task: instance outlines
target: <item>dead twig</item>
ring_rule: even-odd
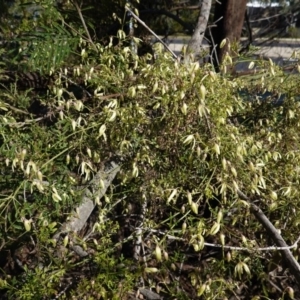
[[[91,37],[88,29],[84,20],[83,16],[79,7],[76,1],[73,2],[73,3],[75,7],[76,8],[82,23],[87,35],[89,41],[93,47],[95,51],[99,51],[98,50]]]
[[[177,59],[177,55],[170,49],[164,41],[155,34],[156,33],[152,31],[142,20],[127,7],[125,7],[126,11],[130,12],[133,17],[142,25],[158,40],[163,44],[166,49],[170,52],[175,59]]]

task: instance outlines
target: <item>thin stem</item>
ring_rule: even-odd
[[[73,3],[76,8],[82,23],[87,35],[88,39],[88,40],[91,44],[96,52],[97,51],[98,51],[96,46],[92,40],[91,36],[90,35],[89,31],[84,20],[83,16],[79,7],[76,1],[73,2]]]
[[[131,13],[132,16],[142,25],[156,38],[162,43],[165,47],[172,55],[175,59],[177,59],[177,55],[165,44],[167,43],[164,43],[162,39],[157,36],[143,21],[127,7],[125,7],[126,10]]]

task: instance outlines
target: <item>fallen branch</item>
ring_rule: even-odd
[[[300,266],[299,264],[292,254],[284,240],[278,231],[270,221],[259,207],[252,203],[252,201],[242,192],[239,189],[237,192],[240,198],[246,201],[250,204],[251,211],[259,222],[260,222],[274,242],[276,246],[281,247],[280,251],[282,251],[283,258],[291,272],[300,286]]]
[[[76,211],[75,215],[71,217],[71,219],[61,226],[60,230],[53,236],[53,239],[58,240],[61,234],[67,234],[71,232],[77,233],[82,229],[90,215],[95,207],[94,199],[98,198],[99,199],[105,195],[107,189],[110,185],[118,172],[120,171],[120,166],[113,161],[110,161],[96,174],[85,191],[82,197],[82,203],[74,210]],[[103,186],[100,185],[101,179],[103,183]]]

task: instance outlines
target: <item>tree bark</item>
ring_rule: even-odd
[[[232,45],[232,43],[239,42],[243,26],[244,18],[247,4],[248,0],[222,0],[215,3],[214,22],[216,26],[212,28],[212,45],[211,54],[214,59],[214,64],[217,70],[219,70],[219,64],[221,64],[227,52],[231,57],[233,53],[232,53],[229,45]],[[224,47],[220,49],[220,45],[223,39],[228,39]],[[214,49],[214,45],[216,45],[216,49]]]
[[[200,51],[200,49],[207,25],[211,8],[212,0],[203,0],[199,2],[201,3],[202,2],[200,10],[200,13],[197,24],[191,39],[190,40],[188,44],[187,50],[187,54],[197,55]]]

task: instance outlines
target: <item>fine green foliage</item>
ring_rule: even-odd
[[[300,212],[299,193],[299,117],[300,109],[298,76],[284,74],[270,61],[261,66],[260,76],[255,78],[232,78],[224,74],[216,74],[211,65],[200,66],[199,63],[181,64],[166,53],[158,53],[153,64],[149,64],[149,56],[139,57],[130,51],[127,39],[120,30],[118,45],[91,45],[85,40],[75,38],[56,23],[42,43],[35,43],[26,62],[26,71],[40,70],[42,74],[51,74],[51,84],[44,90],[20,90],[17,76],[15,83],[2,85],[0,92],[0,220],[1,260],[0,287],[3,299],[51,299],[59,295],[64,299],[128,299],[137,292],[141,278],[146,287],[168,298],[187,299],[225,299],[237,294],[238,289],[246,298],[263,297],[267,299],[282,298],[296,286],[278,252],[257,250],[273,245],[264,229],[250,212],[249,203],[237,197],[237,189],[241,190],[261,208],[290,245],[298,238]],[[94,199],[96,207],[85,228],[76,236],[70,232],[57,241],[52,237],[82,200],[82,195],[93,176],[113,157],[122,169],[102,199]],[[268,273],[286,276],[285,288],[271,289]],[[60,50],[51,45],[51,35],[58,31],[68,46]],[[79,245],[89,254],[81,258],[72,251],[73,244]],[[134,258],[138,236],[143,240],[139,260]],[[270,92],[271,96],[263,101],[255,98],[257,93]],[[275,97],[285,94],[285,101],[280,105],[274,105]],[[53,56],[54,60],[42,60],[42,55]],[[76,64],[71,49],[77,49]],[[243,247],[243,249],[229,249],[221,246]]]

